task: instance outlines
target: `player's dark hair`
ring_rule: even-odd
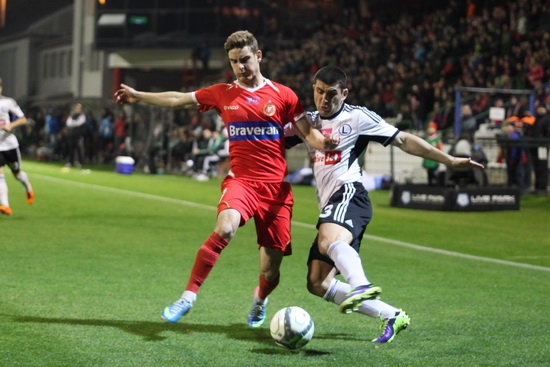
[[[346,88],[347,84],[347,76],[345,72],[341,69],[335,66],[327,66],[318,70],[314,77],[314,81],[320,80],[322,82],[328,85],[338,85],[342,90]]]
[[[258,46],[258,42],[252,33],[243,29],[242,31],[238,31],[231,34],[227,39],[224,45],[224,48],[227,54],[231,49],[241,49],[247,46],[249,46],[252,52],[256,52],[259,48]]]

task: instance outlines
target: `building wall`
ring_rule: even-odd
[[[29,65],[30,53],[30,40],[26,38],[3,43],[0,43],[0,76],[3,81],[3,94],[11,97],[17,99],[25,98],[32,93],[29,82],[29,73],[30,69]]]
[[[95,4],[94,0],[74,0],[74,13],[73,17],[74,21],[72,38],[73,56],[72,64],[74,72],[74,76],[71,80],[71,85],[70,90],[76,98],[88,98],[103,97],[104,95],[106,80],[105,66],[106,64],[104,52],[100,51],[94,49],[95,15]]]
[[[3,79],[4,94],[17,99],[20,103],[45,104],[52,100],[58,101],[64,97],[69,103],[71,99],[104,97],[109,78],[105,53],[94,49],[94,0],[75,0],[73,6],[61,10],[31,25],[21,35],[0,40],[0,75]]]
[[[70,93],[71,80],[73,75],[72,64],[72,45],[62,46],[47,48],[39,52],[38,60],[38,77],[39,83],[37,95],[43,98],[50,96],[56,96],[68,94]]]

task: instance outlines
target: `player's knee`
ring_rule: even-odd
[[[319,252],[321,254],[327,256],[328,252],[328,248],[329,248],[332,242],[331,240],[325,239],[320,238],[317,243]]]
[[[223,238],[229,241],[233,238],[238,228],[239,227],[235,227],[232,223],[225,221],[218,221],[218,222],[214,231],[220,235]]]
[[[223,238],[228,241],[229,241],[234,237],[235,233],[235,232],[229,229],[223,229],[216,228],[215,232],[217,233]]]
[[[326,293],[326,289],[324,289],[322,282],[319,282],[315,280],[308,278],[307,281],[307,290],[312,294],[321,297]]]
[[[224,210],[219,213],[214,231],[220,235],[223,238],[229,241],[233,238],[237,230],[238,230],[241,219],[241,217],[238,211],[230,209]]]
[[[260,272],[261,277],[263,277],[267,282],[273,284],[271,285],[276,286],[279,284],[280,278],[280,273],[279,269],[261,269]]]

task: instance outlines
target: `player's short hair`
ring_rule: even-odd
[[[246,30],[240,30],[242,31],[237,31],[231,34],[227,39],[224,45],[224,48],[227,54],[231,49],[241,49],[247,46],[249,46],[252,52],[256,52],[259,48],[257,39],[255,38],[253,34]]]
[[[342,90],[346,88],[347,84],[347,76],[345,72],[341,69],[335,66],[327,66],[318,70],[314,77],[314,82],[319,80],[328,85],[338,85]]]

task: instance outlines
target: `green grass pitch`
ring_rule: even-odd
[[[181,176],[121,175],[110,169],[83,174],[78,171],[62,172],[59,165],[24,161],[24,166],[35,188],[36,202],[32,206],[26,205],[23,187],[6,172],[13,216],[0,216],[0,366],[44,367],[125,366],[515,366],[548,366],[550,358],[547,308],[550,303],[550,197],[527,196],[522,199],[521,210],[479,213],[435,212],[390,208],[388,191],[371,192],[375,215],[364,239],[361,252],[368,278],[383,289],[382,299],[409,312],[412,325],[388,345],[374,345],[369,341],[378,335],[379,321],[358,314],[340,315],[335,305],[309,294],[305,288],[306,258],[314,234],[317,209],[313,187],[295,187],[295,206],[292,229],[294,254],[283,262],[280,285],[270,297],[268,320],[282,307],[296,305],[308,310],[315,323],[315,334],[310,344],[295,354],[273,344],[267,323],[258,330],[247,329],[246,320],[258,274],[258,258],[253,222],[240,229],[203,286],[193,310],[175,325],[160,320],[160,311],[181,295],[198,247],[211,232],[215,221],[215,206],[219,198],[219,181],[199,182]]]

